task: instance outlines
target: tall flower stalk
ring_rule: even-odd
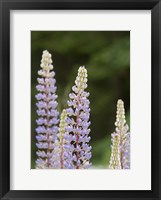
[[[54,77],[55,76],[55,72],[51,70],[53,70],[52,60],[51,55],[47,50],[44,50],[42,56],[41,64],[40,66],[42,69],[38,71],[38,75],[41,77],[37,79],[38,83],[36,87],[38,94],[36,95],[37,103],[36,102],[38,119],[36,120],[37,126],[36,130],[37,134],[36,138],[37,140],[36,147],[37,145],[38,150],[36,153],[38,157],[36,161],[36,168],[41,168],[39,169],[48,168],[52,168],[53,163],[52,162],[51,157],[52,159],[52,154],[54,147],[54,142],[57,136],[58,129],[57,125],[59,121],[58,118],[59,113],[56,108],[58,104],[56,100],[57,99],[56,90],[57,89],[55,85],[56,81]]]
[[[73,139],[74,149],[73,156],[74,168],[76,169],[89,168],[91,165],[90,160],[92,155],[91,154],[91,147],[89,144],[90,139],[91,139],[89,135],[90,131],[89,127],[90,125],[89,116],[90,118],[90,107],[89,109],[90,102],[88,99],[89,93],[85,91],[87,87],[87,72],[86,67],[82,66],[80,67],[79,67],[77,76],[75,81],[75,85],[72,87],[72,91],[69,95],[70,100],[67,102],[69,107],[67,110],[68,116],[69,116],[67,120],[68,124],[67,131],[73,133]]]
[[[116,119],[115,126],[116,126],[115,133],[114,133],[111,135],[112,137],[111,154],[109,168],[112,169],[129,169],[130,167],[130,134],[128,131],[128,125],[126,124],[125,115],[124,103],[122,100],[118,100],[117,105]]]
[[[65,109],[64,109],[61,114],[59,128],[59,132],[57,135],[57,139],[55,142],[55,147],[53,153],[52,162],[53,160],[53,167],[59,169],[73,169],[73,153],[74,147],[71,143],[72,139],[72,135],[67,131],[66,132],[67,122],[67,113]]]

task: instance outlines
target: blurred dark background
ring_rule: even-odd
[[[37,83],[37,72],[40,68],[40,63],[43,50],[48,50],[52,55],[54,66],[54,70],[56,74],[58,101],[59,105],[58,107],[59,113],[67,106],[66,101],[68,100],[68,96],[77,74],[78,67],[84,65],[88,71],[88,90],[90,93],[91,123],[91,140],[90,144],[92,145],[92,162],[94,167],[103,168],[107,166],[110,158],[110,148],[111,140],[110,135],[115,129],[114,123],[116,116],[116,104],[118,99],[122,99],[125,104],[127,122],[130,127],[130,110],[130,31],[32,31],[31,34],[31,101],[31,120],[32,118],[31,127],[31,156],[32,160],[31,164],[31,168],[35,168],[36,150],[35,130],[36,126],[35,119],[36,121],[36,109],[35,102],[36,104],[35,94],[37,93],[35,87]]]

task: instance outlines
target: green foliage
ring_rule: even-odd
[[[111,142],[111,138],[109,137],[104,137],[104,138],[98,141],[93,142],[93,143],[92,155],[94,155],[92,159],[92,164],[95,166],[99,166],[99,168],[106,168],[108,167],[109,159],[110,161],[111,147],[110,149]]]
[[[80,65],[85,65],[88,71],[88,91],[90,92],[91,112],[91,141],[93,158],[92,159],[94,166],[105,166],[108,164],[110,153],[110,134],[114,131],[115,127],[114,125],[116,114],[116,104],[118,99],[122,99],[125,104],[125,108],[127,112],[127,119],[129,127],[130,109],[130,31],[31,31],[31,60],[32,70],[31,79],[32,83],[31,96],[32,121],[31,126],[32,138],[31,136],[32,144],[32,166],[34,169],[35,149],[36,151],[35,142],[35,127],[36,129],[35,119],[37,118],[36,114],[35,97],[36,91],[35,87],[37,83],[37,72],[40,67],[40,63],[42,51],[46,49],[53,55],[54,69],[56,73],[57,86],[57,90],[59,106],[58,108],[60,112],[67,106],[66,102],[68,99],[68,95],[74,82],[78,69]]]

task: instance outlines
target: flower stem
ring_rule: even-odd
[[[78,162],[80,155],[78,154],[80,154],[77,150],[76,152],[76,156],[77,160],[76,169],[79,169]],[[76,148],[78,146],[79,142],[79,133],[76,133],[75,137],[76,135]],[[79,114],[79,112],[76,117],[76,130],[78,128],[78,124]],[[78,102],[79,102],[79,101],[78,100]]]
[[[47,89],[48,85],[47,82],[45,86],[46,88],[46,93],[45,91],[46,97],[46,120],[47,118],[46,131],[49,127],[49,119],[50,121],[48,112],[49,111],[48,106],[49,103],[48,98],[48,94]],[[50,151],[50,143],[49,136],[50,136],[47,130],[46,133],[48,146],[47,151],[47,166],[50,167],[50,157],[49,159]]]

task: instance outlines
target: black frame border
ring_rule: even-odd
[[[17,199],[33,200],[40,199],[57,199],[61,200],[69,199],[86,200],[90,198],[94,200],[103,199],[101,200],[110,199],[116,200],[121,199],[129,199],[133,200],[138,199],[158,200],[161,199],[161,174],[159,168],[161,165],[161,142],[160,138],[161,130],[161,116],[160,118],[161,110],[161,78],[159,78],[159,74],[161,74],[161,21],[161,0],[85,0],[13,0],[0,0],[0,74],[0,146],[0,198],[4,200],[12,199],[16,200]],[[151,84],[152,94],[151,98],[152,102],[152,141],[151,139],[152,147],[152,190],[147,191],[143,190],[121,191],[80,191],[82,190],[74,191],[49,191],[23,190],[25,191],[10,190],[10,102],[10,29],[10,10],[56,10],[58,9],[65,10],[69,9],[72,10],[143,10],[151,10],[152,29],[151,30],[152,35],[151,39],[152,45],[152,64],[151,68],[152,72],[152,86]]]

